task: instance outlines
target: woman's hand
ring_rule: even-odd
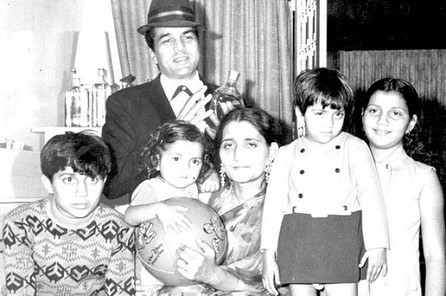
[[[373,283],[380,275],[385,276],[387,272],[387,268],[386,249],[384,248],[375,248],[366,251],[361,260],[359,267],[362,268],[365,264],[368,259],[367,279],[369,283]]]
[[[264,287],[268,290],[268,292],[274,295],[278,295],[279,294],[276,288],[276,285],[280,285],[280,280],[278,266],[275,257],[275,251],[266,249],[263,252],[263,270],[262,279]]]
[[[165,202],[160,202],[156,212],[157,212],[156,216],[158,217],[166,234],[168,232],[169,228],[178,233],[184,231],[190,230],[191,221],[181,212],[187,211],[187,207],[181,206],[170,205],[163,203]]]
[[[179,258],[177,261],[178,272],[188,279],[193,281],[197,281],[202,283],[206,283],[214,286],[216,284],[215,281],[218,280],[215,276],[219,268],[215,261],[215,252],[212,247],[202,240],[198,238],[197,244],[201,251],[196,250],[184,245],[181,246],[177,251]]]

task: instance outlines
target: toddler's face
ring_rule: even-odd
[[[102,177],[98,176],[95,178],[76,172],[76,174],[71,167],[66,167],[65,169],[60,171],[53,176],[52,183],[48,178],[44,177],[43,178],[44,183],[48,191],[53,194],[53,208],[57,213],[68,218],[85,218],[94,211],[99,203],[105,181]]]
[[[196,182],[202,167],[203,161],[203,146],[201,143],[179,140],[167,146],[165,151],[162,151],[157,169],[160,171],[160,175],[164,180],[167,183],[176,188],[184,188]]]
[[[313,105],[308,107],[304,115],[306,131],[307,132],[306,136],[309,140],[323,144],[328,143],[341,133],[344,121],[345,115],[345,110],[343,109],[339,110],[333,109],[329,106],[324,108],[321,103],[316,103]]]

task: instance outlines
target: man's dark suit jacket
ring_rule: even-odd
[[[139,159],[142,148],[146,145],[151,135],[159,126],[168,121],[177,119],[175,115],[160,83],[160,77],[159,74],[157,78],[147,83],[124,89],[110,96],[106,103],[106,121],[102,131],[102,137],[111,150],[113,162],[113,168],[104,187],[104,194],[110,199],[115,199],[133,191],[146,177],[139,172]],[[204,83],[208,88],[206,94],[212,93],[216,89],[215,85]]]

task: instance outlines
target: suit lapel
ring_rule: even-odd
[[[165,122],[170,121],[175,119],[176,117],[173,111],[168,98],[167,98],[163,89],[160,82],[160,75],[158,75],[156,79],[152,82],[154,83],[153,89],[153,93],[147,95],[147,97],[151,98],[153,105],[157,111],[161,120],[161,122]]]

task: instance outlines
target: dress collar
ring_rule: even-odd
[[[399,168],[402,164],[404,160],[408,158],[408,156],[402,145],[398,147],[391,153],[386,157],[376,162],[377,165],[385,166],[389,166],[392,168]]]

